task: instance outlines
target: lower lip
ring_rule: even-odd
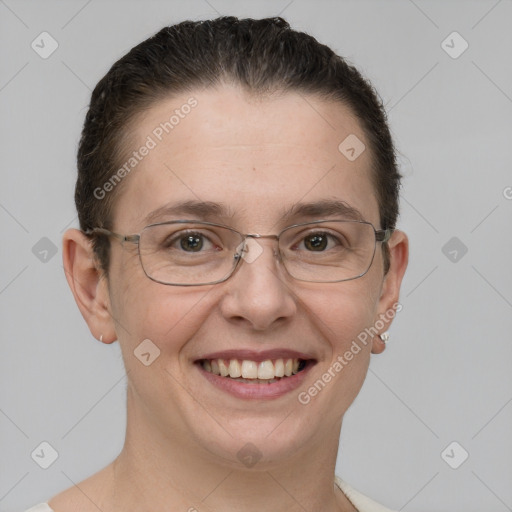
[[[196,364],[204,377],[212,384],[218,388],[238,398],[247,399],[274,399],[285,395],[299,388],[305,379],[307,374],[314,365],[314,361],[308,361],[304,369],[296,374],[289,377],[285,377],[273,383],[253,384],[240,382],[227,377],[223,377],[212,373],[205,370],[200,363]]]

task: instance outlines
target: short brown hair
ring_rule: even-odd
[[[326,99],[338,101],[349,107],[359,121],[368,140],[372,157],[372,178],[378,202],[381,229],[394,228],[399,212],[399,193],[401,176],[397,167],[395,151],[382,101],[372,86],[358,70],[313,37],[305,33],[293,30],[283,18],[239,19],[233,16],[204,21],[186,21],[165,28],[133,48],[115,63],[94,89],[84,124],[77,156],[78,176],[74,197],[82,231],[97,227],[112,228],[113,208],[122,186],[117,187],[99,201],[94,192],[109,180],[122,163],[134,117],[158,101],[175,94],[225,83],[237,84],[256,95],[279,91],[294,91],[314,94]],[[94,251],[104,272],[108,276],[110,242],[103,236],[95,236],[93,240]],[[389,248],[384,244],[384,274],[389,270]]]

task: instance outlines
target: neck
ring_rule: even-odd
[[[334,512],[355,510],[343,493],[334,486],[334,472],[341,424],[331,432],[323,432],[319,439],[306,449],[302,448],[279,462],[262,459],[249,469],[215,457],[188,436],[171,435],[161,431],[129,398],[128,403],[128,418],[125,444],[122,451],[113,464],[112,509],[136,509],[143,512],[165,507],[170,512],[175,510],[197,512],[209,510],[259,512],[264,509],[290,511],[318,510]]]

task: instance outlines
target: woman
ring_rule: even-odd
[[[362,386],[372,354],[383,353],[389,326],[399,306],[399,292],[408,257],[407,235],[396,229],[400,177],[382,103],[358,71],[309,35],[291,30],[283,19],[241,20],[231,17],[201,22],[185,22],[164,29],[136,47],[116,63],[94,89],[78,152],[78,177],[75,196],[81,230],[69,229],[63,237],[64,268],[71,291],[93,335],[106,345],[119,340],[128,377],[126,440],[119,457],[99,473],[30,510],[47,511],[181,510],[378,511],[388,511],[333,475],[343,416]]]

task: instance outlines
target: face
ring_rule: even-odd
[[[328,437],[338,436],[341,418],[360,390],[368,367],[373,342],[358,343],[359,351],[350,358],[344,357],[363,330],[374,325],[380,314],[386,312],[397,299],[396,281],[386,288],[381,244],[377,244],[374,260],[366,276],[349,281],[334,283],[312,283],[291,279],[274,254],[277,242],[269,238],[257,240],[263,251],[252,263],[245,259],[231,278],[219,284],[187,287],[167,286],[150,280],[143,272],[135,244],[122,244],[113,239],[108,293],[115,334],[121,345],[129,382],[129,416],[152,425],[156,431],[213,458],[237,462],[237,452],[249,442],[258,447],[264,461],[312,450]],[[352,162],[338,150],[339,143],[352,133],[365,142],[361,127],[345,106],[293,93],[257,100],[228,86],[172,98],[156,104],[135,123],[134,149],[141,147],[151,137],[156,144],[124,180],[116,202],[113,231],[124,234],[138,233],[149,223],[146,219],[154,210],[185,201],[212,202],[224,207],[218,214],[164,214],[151,218],[151,223],[186,218],[226,224],[243,233],[276,234],[288,225],[323,218],[344,218],[336,215],[283,219],[283,213],[298,204],[332,200],[342,201],[360,212],[361,217],[380,229],[377,201],[370,176],[370,150],[366,150]],[[201,366],[200,360],[219,359],[259,362],[302,358],[308,362],[303,371],[272,384],[250,384],[211,374]],[[161,351],[158,357],[147,367],[133,354],[142,341],[148,339]],[[177,108],[182,114],[169,133],[157,129]],[[192,96],[198,103],[192,108],[182,108]],[[265,391],[251,391],[249,387],[266,386]]]

